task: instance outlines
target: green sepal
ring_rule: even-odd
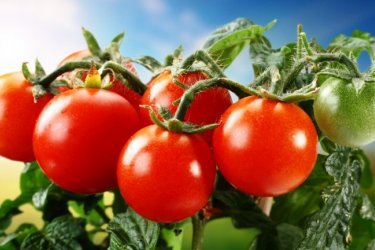
[[[96,56],[100,58],[102,54],[102,51],[96,39],[92,33],[83,27],[82,28],[82,32],[87,44],[88,48],[92,55]]]

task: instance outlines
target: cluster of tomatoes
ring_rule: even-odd
[[[62,88],[58,95],[46,94],[34,102],[31,83],[24,79],[22,73],[13,73],[0,76],[0,156],[19,161],[28,162],[36,160],[46,175],[57,185],[72,192],[87,194],[104,192],[118,187],[127,203],[143,217],[160,222],[176,222],[192,216],[207,204],[213,191],[217,169],[235,187],[248,194],[258,196],[277,196],[293,190],[305,180],[313,169],[317,156],[317,132],[309,116],[298,105],[251,96],[243,98],[233,104],[229,93],[225,88],[214,87],[197,94],[186,114],[184,121],[200,125],[219,123],[215,129],[198,134],[189,134],[166,130],[154,124],[150,119],[149,111],[139,106],[162,106],[172,114],[176,112],[177,102],[190,86],[209,77],[206,73],[197,71],[183,73],[174,77],[170,70],[166,70],[151,79],[143,95],[127,87],[118,79],[112,79],[112,87],[108,90],[97,88]],[[60,65],[73,60],[78,60],[88,55],[90,51],[81,51],[68,56]],[[127,68],[135,74],[134,66],[127,64]],[[86,79],[87,71],[81,77]],[[181,84],[175,84],[176,79]]]

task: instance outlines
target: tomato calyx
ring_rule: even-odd
[[[26,79],[30,81],[34,85],[40,85],[40,86],[36,93],[44,93],[41,90],[54,94],[60,94],[59,87],[70,88],[82,87],[86,84],[80,79],[82,75],[94,65],[104,82],[101,86],[101,88],[110,88],[114,77],[115,78],[121,81],[120,82],[131,90],[141,95],[145,92],[146,87],[136,74],[134,73],[129,65],[130,59],[122,56],[119,51],[119,48],[124,37],[124,34],[122,33],[113,38],[108,48],[102,50],[95,38],[89,31],[83,28],[83,34],[87,43],[89,56],[84,56],[80,61],[69,61],[58,66],[59,67],[47,75],[38,61],[35,64],[35,74],[31,74],[25,62],[22,68]],[[98,82],[101,82],[96,74],[96,80],[90,79],[88,86],[91,87],[99,87]],[[67,79],[67,77],[59,77],[68,72],[74,72],[73,77],[75,79]],[[113,79],[107,79],[108,75]]]
[[[157,125],[162,128],[166,130],[178,133],[185,133],[189,134],[202,133],[206,131],[211,130],[218,126],[220,124],[214,123],[203,125],[198,125],[180,120],[172,116],[169,111],[164,108],[160,106],[156,107],[158,111],[155,110],[155,108],[148,105],[142,105],[139,107],[148,109],[150,116],[151,120]]]

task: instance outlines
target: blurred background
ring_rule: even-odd
[[[102,47],[106,46],[114,36],[124,31],[126,35],[121,51],[125,56],[136,57],[148,55],[161,59],[180,45],[184,47],[186,56],[201,47],[207,36],[216,28],[238,17],[247,17],[262,26],[277,18],[277,24],[265,34],[276,48],[285,43],[296,41],[296,24],[302,23],[309,39],[315,36],[320,44],[326,45],[338,34],[350,35],[353,29],[365,30],[375,36],[375,1],[275,1],[232,1],[227,0],[205,1],[191,0],[187,1],[149,0],[99,0],[95,1],[83,0],[0,0],[0,74],[20,70],[22,62],[33,62],[37,57],[48,72],[54,69],[59,62],[70,53],[85,48],[85,43],[81,33],[81,27],[85,27],[95,34]],[[218,220],[208,226],[206,232],[206,249],[245,249],[255,232],[250,230],[233,230],[227,220]],[[15,198],[19,192],[18,178],[24,164],[0,158],[0,203],[9,198]],[[246,49],[226,73],[230,77],[243,83],[251,82],[252,72]],[[39,214],[25,206],[26,213],[15,218],[14,225],[21,222],[34,222],[41,226]],[[360,58],[361,69],[365,70],[369,64],[369,57],[363,53]],[[375,144],[364,148],[375,164]],[[141,69],[141,79],[147,82],[151,75]],[[188,242],[188,236],[183,241]]]

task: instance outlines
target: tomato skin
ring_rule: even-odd
[[[140,130],[132,136],[124,147],[120,155],[118,165],[118,181],[120,190],[127,203],[138,213],[145,218],[162,223],[170,223],[180,221],[193,215],[199,211],[207,202],[213,190],[216,169],[214,159],[211,151],[208,145],[200,135],[189,135],[176,133],[164,130],[155,125],[150,125]]]
[[[116,172],[118,155],[127,140],[139,127],[140,122],[137,114],[133,107],[123,98],[109,91],[98,89],[82,89],[66,91],[54,97],[46,106],[42,112],[36,124],[33,139],[33,143],[36,159],[47,176],[60,187],[73,192],[86,194],[103,192],[117,187]]]
[[[21,72],[15,72],[0,76],[0,155],[7,158],[18,161],[29,162],[35,160],[35,158],[32,146],[32,134],[38,116],[44,106],[52,97],[49,93],[41,97],[35,104],[32,92],[32,86],[30,82],[26,81]]]
[[[80,50],[72,53],[70,54],[61,61],[58,65],[58,67],[60,67],[64,64],[68,62],[74,61],[78,61],[86,57],[91,55],[91,52],[87,49],[83,49],[85,50]]]
[[[331,77],[326,80],[321,86],[313,105],[315,118],[319,127],[328,138],[337,143],[346,146],[352,146],[357,147],[365,145],[375,140],[375,83],[365,83],[363,89],[358,93],[352,83],[339,79]]]
[[[140,102],[141,96],[140,94],[130,89],[124,85],[122,83],[120,80],[115,80],[112,82],[112,86],[110,90],[110,91],[114,92],[122,96],[129,101],[136,110],[138,110]],[[91,52],[87,49],[83,50],[77,51],[69,55],[61,61],[58,65],[58,67],[59,67],[68,62],[82,60],[83,58],[91,55]],[[131,62],[126,62],[123,66],[127,68],[129,70],[136,75],[137,75],[137,71],[136,70]],[[82,76],[82,80],[84,81],[87,75],[87,71],[83,71]]]
[[[231,184],[247,194],[264,197],[281,195],[294,189],[302,183],[310,174],[314,166],[317,156],[317,135],[314,125],[308,116],[297,105],[262,99],[253,95],[240,100],[229,108],[223,115],[221,125],[216,128],[214,132],[213,145],[218,167],[223,175]]]
[[[197,95],[188,110],[185,117],[185,121],[200,125],[203,125],[218,122],[222,113],[232,104],[232,101],[229,92],[223,88],[211,88]],[[151,80],[140,102],[141,105],[149,105],[153,107],[159,105],[169,109],[172,114],[176,112],[178,105],[173,105],[174,101],[182,97],[185,90],[179,86],[173,83],[172,75],[170,71],[165,71]],[[200,80],[208,79],[208,76],[201,72],[188,72],[177,77],[178,81],[188,86],[191,86]],[[154,123],[151,120],[147,109],[140,109],[141,119],[144,125],[149,125]],[[211,143],[213,131],[207,131],[202,134],[207,141]]]

